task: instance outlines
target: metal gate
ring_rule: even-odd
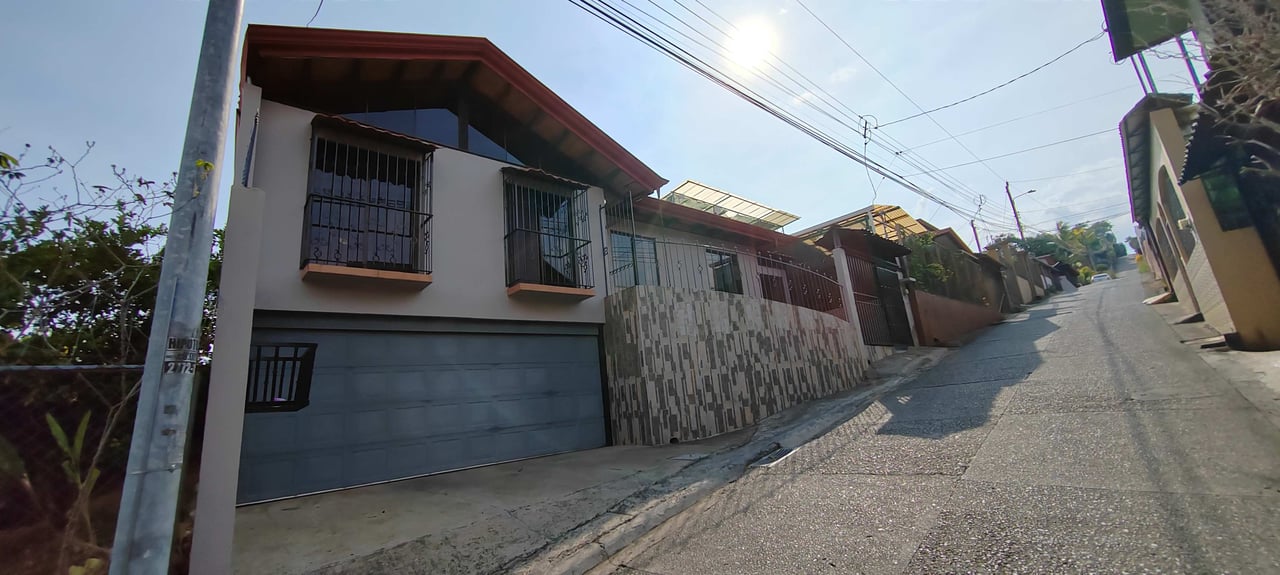
[[[877,287],[879,288],[881,306],[885,313],[891,342],[895,345],[912,345],[913,341],[911,330],[897,266],[880,260],[876,266]]]
[[[868,345],[889,346],[913,344],[902,293],[897,266],[886,261],[867,257],[856,253],[846,253],[853,278],[855,301],[864,341]]]

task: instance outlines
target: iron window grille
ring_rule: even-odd
[[[245,412],[278,412],[297,411],[308,406],[317,344],[311,343],[274,343],[252,345],[250,354]]]
[[[571,186],[567,181],[552,177],[536,177],[523,170],[505,169],[503,173],[504,188],[506,281],[508,287],[521,283],[527,283],[579,288],[593,288],[592,264],[589,250],[590,238],[586,188]]]
[[[741,295],[743,292],[742,277],[737,254],[711,249],[706,249],[706,260],[712,274],[714,290]]]
[[[416,153],[383,143],[346,138],[339,139],[326,134],[313,137],[311,169],[304,213],[305,222],[301,266],[315,263],[427,274],[431,272],[431,190],[432,154]]]
[[[624,288],[639,285],[660,285],[658,266],[657,246],[656,239],[618,231],[610,231],[611,249],[610,253],[611,261],[610,277],[617,288]]]

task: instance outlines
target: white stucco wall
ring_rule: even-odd
[[[603,238],[595,211],[604,202],[603,190],[593,187],[588,192],[592,265],[596,295],[579,302],[549,297],[533,300],[507,296],[505,276],[503,188],[500,170],[511,164],[444,147],[434,152],[432,255],[433,284],[420,291],[386,289],[376,284],[357,287],[338,287],[301,281],[299,266],[309,162],[312,112],[263,100],[252,186],[265,191],[264,228],[256,295],[256,309],[273,310],[507,320],[604,323],[604,268],[600,248]]]

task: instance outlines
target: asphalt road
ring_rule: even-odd
[[[1060,295],[996,327],[862,413],[769,468],[758,468],[642,538],[600,570],[623,574],[694,575],[768,573],[1280,573],[1280,431],[1145,305],[1137,272],[1130,264],[1121,278]]]

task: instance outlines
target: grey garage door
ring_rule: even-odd
[[[309,406],[295,412],[245,414],[238,498],[241,504],[561,452],[599,447],[606,443],[597,337],[584,335],[465,333],[419,333],[322,330],[260,330],[255,330],[255,342],[313,342],[318,344]]]

